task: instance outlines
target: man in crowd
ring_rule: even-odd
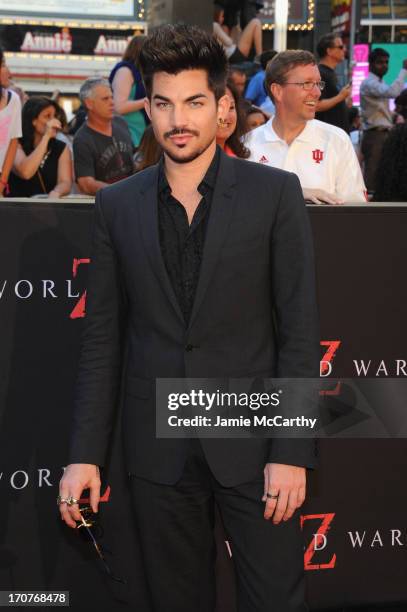
[[[79,94],[81,102],[87,110],[87,120],[75,134],[73,144],[75,175],[80,191],[89,195],[95,195],[99,189],[131,175],[134,171],[132,139],[126,123],[121,117],[113,117],[114,109],[113,94],[108,80],[98,77],[91,77],[85,81],[81,87]]]
[[[123,409],[123,429],[130,489],[134,500],[134,517],[139,533],[153,612],[214,612],[215,603],[213,515],[216,500],[231,542],[236,573],[238,609],[246,612],[263,611],[305,612],[303,547],[299,511],[305,496],[305,468],[315,466],[315,445],[312,439],[197,439],[156,437],[155,391],[157,378],[217,378],[263,376],[313,378],[319,375],[319,341],[310,226],[298,179],[293,175],[227,156],[216,144],[217,126],[226,120],[231,99],[225,94],[227,60],[222,46],[210,35],[194,26],[168,25],[154,31],[142,46],[140,63],[147,94],[146,109],[164,156],[160,164],[98,192],[96,199],[94,240],[88,285],[86,327],[82,346],[70,462],[61,481],[59,504],[63,519],[72,529],[80,518],[77,502],[84,488],[89,488],[92,507],[96,511],[100,497],[99,467],[105,464],[115,412],[118,388],[124,365],[126,391]]]
[[[261,68],[251,79],[246,89],[245,98],[251,101],[255,106],[260,107],[266,100],[268,96],[264,87],[265,71],[267,64],[278,52],[274,50],[267,50],[262,53],[259,58],[261,66]]]
[[[231,80],[235,86],[238,93],[243,97],[245,88],[246,86],[247,76],[245,72],[237,67],[232,66],[230,70],[229,75]]]
[[[314,56],[308,51],[293,50],[280,53],[268,63],[266,70],[266,87],[275,105],[276,111],[275,116],[264,125],[250,132],[247,145],[251,152],[251,160],[293,172],[299,177],[305,199],[314,203],[339,204],[346,202],[366,201],[364,184],[359,164],[349,137],[343,130],[332,125],[315,120],[315,113],[322,87],[319,71]]]
[[[351,95],[351,87],[349,83],[339,90],[335,70],[338,65],[344,61],[346,48],[341,38],[334,34],[325,34],[319,41],[317,47],[317,53],[320,58],[320,62],[318,68],[321,76],[321,80],[325,82],[325,86],[321,93],[321,97],[317,104],[317,109],[316,118],[321,121],[334,125],[345,130],[348,134],[350,130],[348,115],[348,108],[345,101]]]
[[[383,78],[388,71],[389,63],[389,54],[383,48],[375,48],[369,55],[369,75],[361,84],[360,93],[362,116],[362,123],[363,133],[361,149],[364,160],[364,177],[369,192],[374,192],[376,187],[375,182],[376,173],[384,143],[393,125],[393,119],[389,104],[389,99],[397,97],[403,90],[407,73],[407,58],[404,62],[398,76],[391,85],[384,83]]]

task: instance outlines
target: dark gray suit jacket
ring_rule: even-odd
[[[87,311],[79,371],[70,461],[104,465],[122,378],[124,346],[127,345],[123,416],[123,432],[128,471],[160,483],[174,483],[181,475],[189,443],[182,439],[159,439],[155,437],[155,378],[275,377],[319,377],[319,339],[311,230],[299,182],[295,175],[246,161],[227,157],[222,153],[211,209],[198,285],[190,325],[186,327],[166,271],[159,245],[157,193],[158,167],[154,166],[132,177],[99,191],[96,198],[94,231],[87,299]],[[312,440],[204,439],[202,443],[208,462],[214,474],[223,485],[230,486],[260,477],[266,461],[311,467],[315,465],[315,445]]]

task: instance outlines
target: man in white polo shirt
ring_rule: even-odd
[[[265,124],[249,133],[247,144],[251,152],[250,160],[265,164],[295,173],[299,177],[305,199],[317,204],[337,204],[366,201],[366,191],[360,167],[348,134],[340,128],[314,119],[318,100],[324,84],[320,79],[320,75],[314,56],[308,51],[292,50],[279,53],[269,63],[266,70],[265,82],[267,90],[276,107],[276,114]]]

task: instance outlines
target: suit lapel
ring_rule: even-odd
[[[142,204],[138,207],[142,238],[146,251],[155,274],[161,287],[172,305],[176,313],[185,325],[184,319],[166,269],[163,259],[159,241],[158,216],[158,165],[154,165],[149,171],[143,186],[140,189]]]
[[[197,315],[212,276],[215,271],[221,247],[226,237],[235,204],[236,190],[236,177],[234,163],[233,159],[221,152],[218,175],[212,199],[209,222],[207,228],[203,256],[197,288],[189,325],[190,328]]]

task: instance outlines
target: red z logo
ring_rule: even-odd
[[[322,150],[318,149],[312,151],[313,160],[318,164],[320,164],[323,159],[324,155],[324,153]]]
[[[70,314],[70,319],[83,318],[86,314],[85,310],[86,298],[86,289],[77,303]],[[73,278],[76,278],[78,270],[78,267],[82,264],[90,264],[90,259],[88,258],[78,259],[74,258],[73,263]]]
[[[320,344],[321,346],[328,347],[320,363],[320,376],[329,376],[332,371],[332,363],[338,349],[342,341],[321,341]],[[338,382],[334,389],[330,390],[321,390],[319,395],[339,395],[341,386],[341,382]]]
[[[327,533],[330,528],[331,523],[335,517],[335,513],[329,513],[325,514],[317,514],[301,516],[301,528],[303,528],[304,522],[308,520],[322,519],[322,522],[316,533],[314,533],[314,538],[307,548],[304,554],[304,569],[307,570],[334,569],[336,562],[336,554],[333,555],[329,563],[319,564],[311,563],[312,558],[318,550],[322,550],[327,545]]]

